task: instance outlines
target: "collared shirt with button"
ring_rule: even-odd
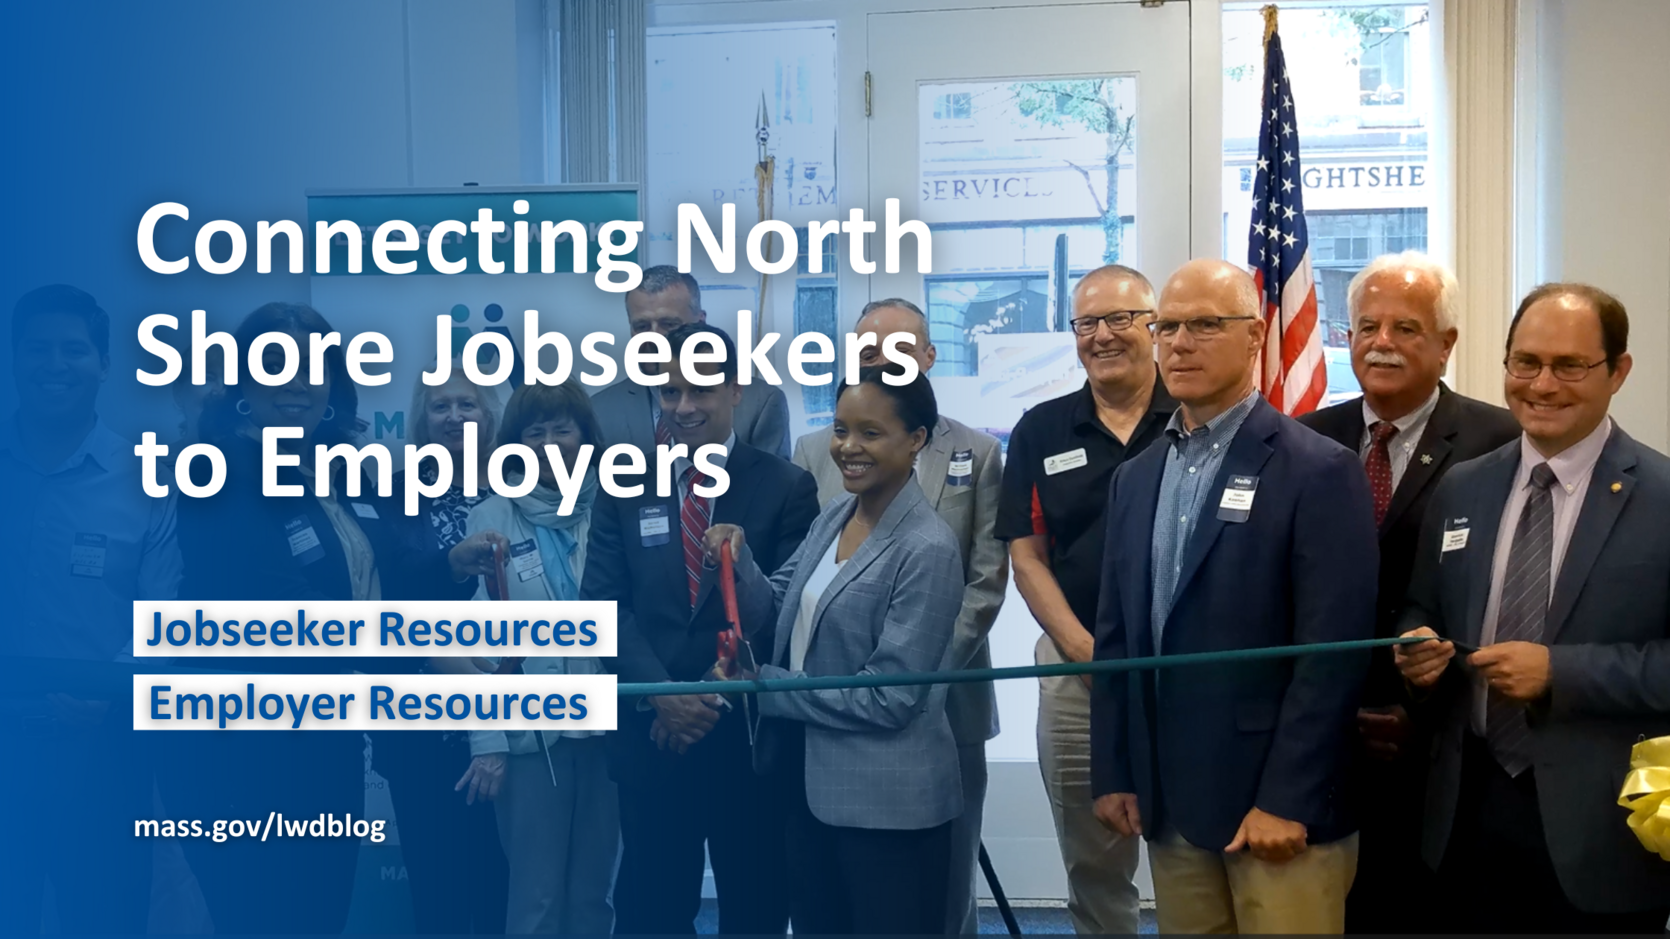
[[[1593,474],[1613,427],[1609,416],[1584,439],[1551,458],[1545,458],[1533,447],[1528,438],[1522,435],[1520,461],[1499,526],[1492,561],[1490,585],[1482,621],[1479,645],[1484,646],[1495,642],[1501,603],[1501,593],[1506,577],[1512,542],[1529,495],[1531,473],[1537,465],[1546,462],[1555,475],[1555,483],[1550,488],[1553,527],[1549,579],[1550,601]],[[1482,678],[1476,678],[1471,713],[1473,731],[1480,736],[1485,734],[1487,691]],[[1557,624],[1547,623],[1551,630]]]
[[[1009,436],[994,536],[1005,541],[1037,535],[1046,536],[1050,569],[1072,611],[1086,629],[1093,630],[1102,574],[1109,483],[1116,468],[1162,438],[1166,420],[1178,406],[1155,376],[1149,408],[1123,443],[1098,419],[1093,394],[1088,382],[1075,392],[1037,404],[1023,415]]]
[[[1209,510],[1207,501],[1236,434],[1260,397],[1255,391],[1193,431],[1185,430],[1181,409],[1174,414],[1166,428],[1168,451],[1158,498],[1152,544],[1152,632],[1155,654],[1161,654],[1164,625],[1173,605],[1185,552],[1201,512]]]
[[[1397,431],[1388,442],[1388,453],[1392,475],[1392,487],[1394,492],[1401,481],[1419,443],[1440,397],[1440,390],[1435,387],[1431,395],[1419,408],[1391,422]],[[1366,463],[1370,454],[1374,425],[1383,420],[1373,410],[1365,397],[1362,402],[1364,429],[1359,445],[1359,457]]]
[[[0,487],[11,496],[9,534],[0,541],[0,586],[9,605],[0,632],[0,653],[107,661],[126,651],[132,639],[132,601],[175,598],[183,568],[176,537],[175,497],[151,498],[141,489],[140,464],[131,444],[98,421],[73,454],[46,473],[25,458],[14,417],[0,425]]]

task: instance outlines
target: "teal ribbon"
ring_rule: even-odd
[[[1060,664],[913,673],[798,677],[794,678],[687,682],[621,682],[616,686],[619,697],[638,697],[659,695],[761,693],[828,689],[934,685],[1087,674],[1109,674],[1364,651],[1426,641],[1422,636],[1306,644]],[[124,699],[132,694],[131,678],[134,673],[215,674],[225,670],[186,666],[159,660],[124,662],[87,662],[0,655],[0,673],[12,695],[34,691],[57,691],[94,697],[115,697]]]
[[[1288,658],[1317,654],[1338,654],[1427,641],[1427,637],[1394,638],[1344,641],[1057,664],[912,673],[798,677],[794,678],[682,682],[621,682],[616,686],[620,697],[692,694],[729,694],[948,684],[1040,677],[1072,676],[1083,674],[1107,674]]]

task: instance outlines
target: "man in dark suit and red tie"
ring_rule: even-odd
[[[1404,618],[1407,634],[1435,639],[1398,648],[1395,660],[1418,700],[1416,717],[1436,727],[1423,840],[1424,859],[1438,872],[1429,926],[1455,932],[1661,933],[1670,914],[1670,864],[1641,848],[1616,801],[1637,739],[1670,734],[1670,490],[1670,459],[1634,441],[1609,416],[1609,404],[1629,374],[1628,319],[1621,302],[1603,291],[1581,284],[1549,284],[1533,290],[1521,303],[1510,327],[1505,365],[1505,394],[1523,437],[1447,473],[1427,513]]]
[[[1299,417],[1300,422],[1359,454],[1369,479],[1381,549],[1375,636],[1395,636],[1409,581],[1421,522],[1428,502],[1448,468],[1492,451],[1520,435],[1518,425],[1507,410],[1454,393],[1440,381],[1458,336],[1454,307],[1458,284],[1447,268],[1417,251],[1378,257],[1353,278],[1348,289],[1352,366],[1363,396]],[[1358,873],[1347,902],[1346,930],[1358,934],[1407,933],[1425,929],[1419,908],[1407,901],[1409,889],[1431,877],[1420,857],[1420,824],[1428,759],[1427,741],[1414,737],[1402,682],[1388,648],[1375,655],[1358,715],[1359,749],[1352,783],[1361,822]]]
[[[819,511],[814,478],[783,458],[738,442],[732,420],[741,395],[736,349],[724,332],[701,322],[674,329],[668,338],[676,358],[664,369],[669,380],[656,391],[674,443],[688,447],[689,456],[678,460],[668,494],[659,495],[653,472],[640,495],[626,499],[600,495],[594,510],[581,598],[618,602],[618,654],[613,667],[621,681],[691,681],[703,678],[717,660],[717,634],[727,628],[716,570],[702,563],[701,540],[709,524],[726,523],[743,527],[759,568],[772,572],[794,553]],[[679,695],[622,702],[617,730],[609,736],[611,774],[619,787],[623,852],[614,895],[618,934],[691,934],[700,905],[705,846],[718,891],[719,931],[734,934],[782,934],[788,923],[784,821],[771,786],[754,774],[748,726],[741,706],[732,711],[715,695]],[[722,364],[694,365],[701,374],[724,376],[715,386],[692,383],[678,362],[691,338],[705,338],[726,355]],[[727,491],[711,496],[713,483],[691,459],[700,446],[725,445],[726,456],[701,462],[719,464],[730,480]],[[770,635],[755,640],[770,648]]]

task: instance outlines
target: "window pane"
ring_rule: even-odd
[[[1426,217],[1429,204],[1428,135],[1432,110],[1430,15],[1426,3],[1344,4],[1281,9],[1279,24],[1292,87],[1303,173],[1301,181],[1328,368],[1328,403],[1344,400],[1360,391],[1349,363],[1347,289],[1351,277],[1378,254],[1426,248]],[[1255,164],[1260,115],[1263,21],[1259,2],[1228,0],[1224,5],[1224,256],[1243,261],[1251,216],[1250,187],[1243,184]]]
[[[947,414],[1004,438],[1025,408],[1073,389],[1084,380],[1053,284],[1070,283],[1087,271],[1113,260],[1134,265],[1136,184],[1137,78],[1125,74],[1076,79],[936,82],[919,85],[920,216],[934,232],[935,274],[927,279],[927,310],[938,355],[934,370],[935,386]]]
[[[795,334],[815,332],[829,337],[837,351],[836,374],[840,374],[841,366],[839,355],[844,343],[838,334],[837,289],[835,278],[800,278],[796,284],[794,319]],[[809,427],[827,426],[832,420],[837,386],[832,382],[825,386],[802,386],[802,401]]]

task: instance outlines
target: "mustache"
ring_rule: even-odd
[[[1366,364],[1382,366],[1403,367],[1407,365],[1407,359],[1400,353],[1371,350],[1364,353],[1364,360]]]

